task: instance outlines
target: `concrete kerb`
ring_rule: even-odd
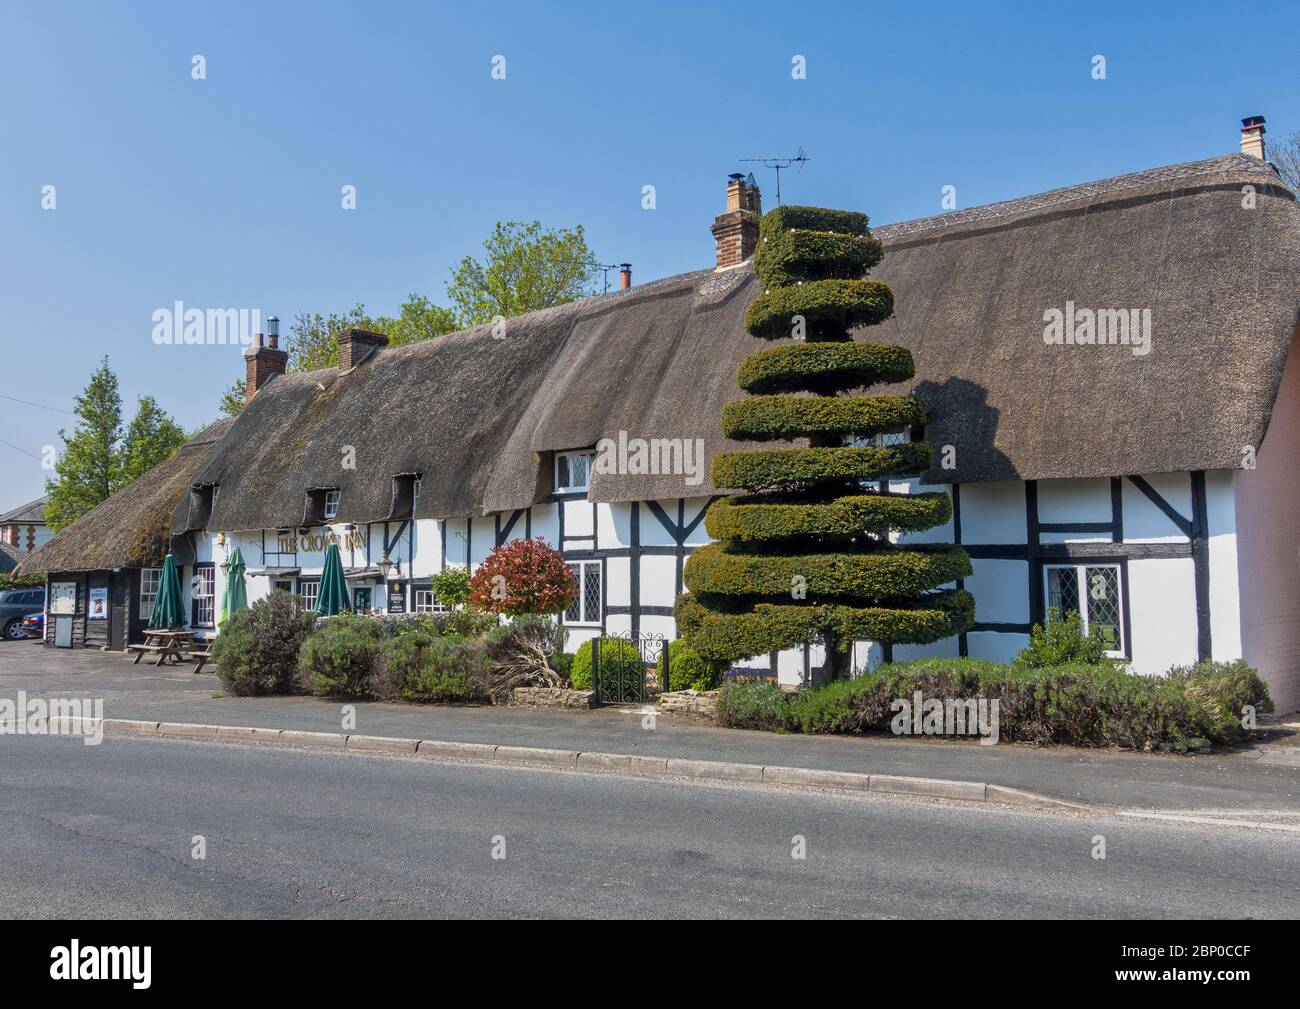
[[[433,760],[492,762],[512,765],[562,767],[577,770],[610,770],[648,776],[672,777],[895,794],[973,802],[985,802],[1091,813],[1091,807],[1014,788],[978,782],[827,770],[809,768],[504,745],[268,728],[102,719],[104,734],[208,739],[415,756]],[[83,722],[94,728],[94,719],[66,719],[71,722]]]

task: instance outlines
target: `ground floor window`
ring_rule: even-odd
[[[159,588],[161,573],[161,568],[143,568],[140,573],[139,620],[146,621],[151,619],[153,606],[156,600]]]
[[[200,563],[195,565],[195,572],[192,582],[192,614],[191,627],[213,627],[215,622],[215,570],[212,563]]]
[[[310,610],[314,609],[317,601],[319,583],[319,579],[299,579],[299,594],[302,600],[303,609]]]
[[[598,560],[570,562],[568,566],[574,577],[576,589],[574,601],[565,613],[565,622],[575,624],[600,624],[602,619],[602,562]]]
[[[438,612],[446,612],[446,607],[438,601],[431,586],[413,587],[413,611],[417,613]]]
[[[1108,653],[1119,658],[1125,654],[1121,567],[1114,564],[1092,564],[1088,565],[1051,565],[1046,568],[1045,588],[1047,609],[1064,615],[1070,612],[1078,613],[1085,634],[1097,629],[1106,644]]]

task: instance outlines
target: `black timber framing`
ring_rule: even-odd
[[[962,545],[961,505],[960,484],[954,482],[951,492],[953,523],[953,540],[956,545]],[[963,658],[968,657],[968,632],[964,630],[958,636],[959,656]],[[957,579],[957,589],[965,589],[965,579]]]
[[[1208,504],[1204,471],[1193,471],[1191,475],[1192,519],[1190,535],[1194,572],[1197,625],[1198,660],[1205,661],[1212,659],[1211,619],[1210,614],[1210,585]]]

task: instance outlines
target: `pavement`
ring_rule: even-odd
[[[1176,756],[1056,747],[1046,748],[942,739],[808,736],[721,729],[693,720],[661,716],[647,721],[642,709],[607,708],[594,711],[542,711],[517,708],[356,703],[354,723],[345,726],[340,703],[300,697],[250,698],[224,697],[215,674],[194,675],[188,666],[133,665],[125,655],[90,651],[55,651],[30,642],[0,643],[0,697],[13,697],[22,689],[30,696],[103,698],[105,718],[248,726],[384,736],[766,765],[989,783],[1028,791],[1066,802],[1182,816],[1300,824],[1300,784],[1299,733],[1277,728],[1270,744],[1200,755]]]
[[[912,799],[479,764],[187,740],[111,738],[94,747],[64,736],[0,736],[5,786],[0,792],[0,904],[8,918],[704,917],[709,918],[1288,918],[1300,899],[1300,841],[1294,835],[1125,818],[1105,810],[1076,815]]]

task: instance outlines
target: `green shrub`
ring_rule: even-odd
[[[366,697],[373,693],[373,680],[382,668],[384,629],[368,617],[344,613],[327,619],[307,637],[299,654],[299,672],[302,680],[315,695],[333,697]]]
[[[600,661],[602,671],[606,676],[615,674],[619,668],[631,663],[641,663],[641,657],[638,648],[629,641],[612,638],[603,638],[601,642]],[[570,682],[573,689],[592,690],[592,641],[587,641],[582,644],[574,656],[570,671]]]
[[[759,276],[765,288],[780,287],[820,278],[859,279],[883,257],[882,246],[879,240],[868,235],[839,234],[800,228],[789,228],[779,231],[769,228],[763,239],[763,248],[756,265]]]
[[[566,680],[570,680],[572,665],[575,657],[574,653],[562,652],[557,652],[550,657],[550,667],[557,675]]]
[[[427,702],[484,702],[489,699],[490,661],[486,644],[482,640],[452,636],[432,638],[421,651],[417,662],[413,664],[402,688],[402,695],[405,699]]]
[[[1110,662],[1106,654],[1107,646],[1097,627],[1085,636],[1079,613],[1071,610],[1062,618],[1057,610],[1051,610],[1044,624],[1033,625],[1029,643],[1013,660],[1014,665],[1024,668],[1044,668],[1079,663],[1098,665]]]
[[[764,441],[814,435],[825,436],[869,435],[900,427],[912,428],[925,423],[927,406],[918,399],[907,396],[861,396],[857,397],[766,395],[756,396],[726,404],[722,411],[722,429],[725,436],[734,440]]]
[[[416,675],[425,662],[429,648],[437,636],[413,623],[399,625],[394,633],[383,641],[383,660],[374,680],[374,692],[384,700],[395,700],[404,698],[408,682]]]
[[[1273,710],[1266,688],[1256,673],[1242,661],[1173,669],[1166,677],[1136,675],[1111,663],[1101,665],[1081,663],[1045,668],[1017,667],[970,659],[929,659],[882,666],[869,674],[791,693],[779,710],[725,684],[719,698],[718,719],[721,724],[820,733],[888,732],[896,713],[893,704],[898,699],[912,700],[918,690],[926,700],[997,700],[1000,740],[1182,752],[1209,743],[1228,744],[1246,737],[1241,725],[1243,705],[1251,705],[1258,711]]]
[[[756,491],[794,485],[828,482],[879,479],[886,476],[910,476],[925,472],[932,465],[933,449],[925,442],[910,442],[894,446],[830,447],[767,449],[721,453],[714,456],[710,472],[714,487]]]
[[[960,546],[903,549],[887,544],[866,552],[850,554],[810,554],[766,555],[726,552],[721,543],[698,547],[686,562],[683,583],[692,594],[709,593],[768,599],[774,602],[790,601],[792,584],[803,586],[809,598],[832,601],[836,598],[868,601],[915,596],[972,575],[970,558]]]
[[[664,669],[665,652],[669,662],[668,687],[672,691],[690,689],[705,691],[717,689],[721,684],[723,675],[728,667],[727,663],[707,662],[699,657],[685,638],[670,641],[658,659],[658,678],[662,689],[665,681]]]
[[[433,576],[431,580],[431,588],[437,601],[448,608],[464,606],[469,601],[470,587],[470,575],[466,568],[452,566]]]
[[[798,205],[784,205],[770,211],[760,219],[760,236],[767,238],[791,229],[797,229],[853,235],[867,235],[869,220],[867,213]]]
[[[746,311],[745,326],[750,335],[764,339],[790,339],[793,335],[793,320],[801,315],[805,321],[805,339],[811,342],[847,342],[850,329],[877,324],[893,315],[893,297],[889,286],[874,280],[821,279],[794,286],[773,287],[755,298]]]
[[[467,606],[454,611],[427,614],[429,630],[437,634],[470,637],[481,637],[501,624],[498,615]]]
[[[315,615],[302,609],[297,598],[284,591],[277,591],[232,614],[224,621],[212,646],[212,656],[218,677],[228,693],[242,696],[293,693],[299,689],[297,678],[299,650],[311,631]]]
[[[716,704],[716,719],[719,724],[728,727],[773,730],[779,731],[785,729],[787,722],[787,693],[773,680],[729,681],[721,687]]]
[[[914,364],[910,352],[904,348],[880,344],[856,343],[804,343],[779,345],[753,354],[743,360],[738,371],[738,382],[743,390],[752,394],[766,394],[806,390],[824,394],[883,382],[890,383],[906,381],[914,376]]]
[[[947,522],[952,516],[951,497],[945,492],[923,492],[911,494],[873,495],[869,494],[845,496],[828,503],[799,503],[775,501],[770,498],[740,496],[718,499],[710,505],[705,517],[706,529],[715,540],[758,542],[806,537],[852,537],[865,531],[883,532],[889,529],[920,531]]]

